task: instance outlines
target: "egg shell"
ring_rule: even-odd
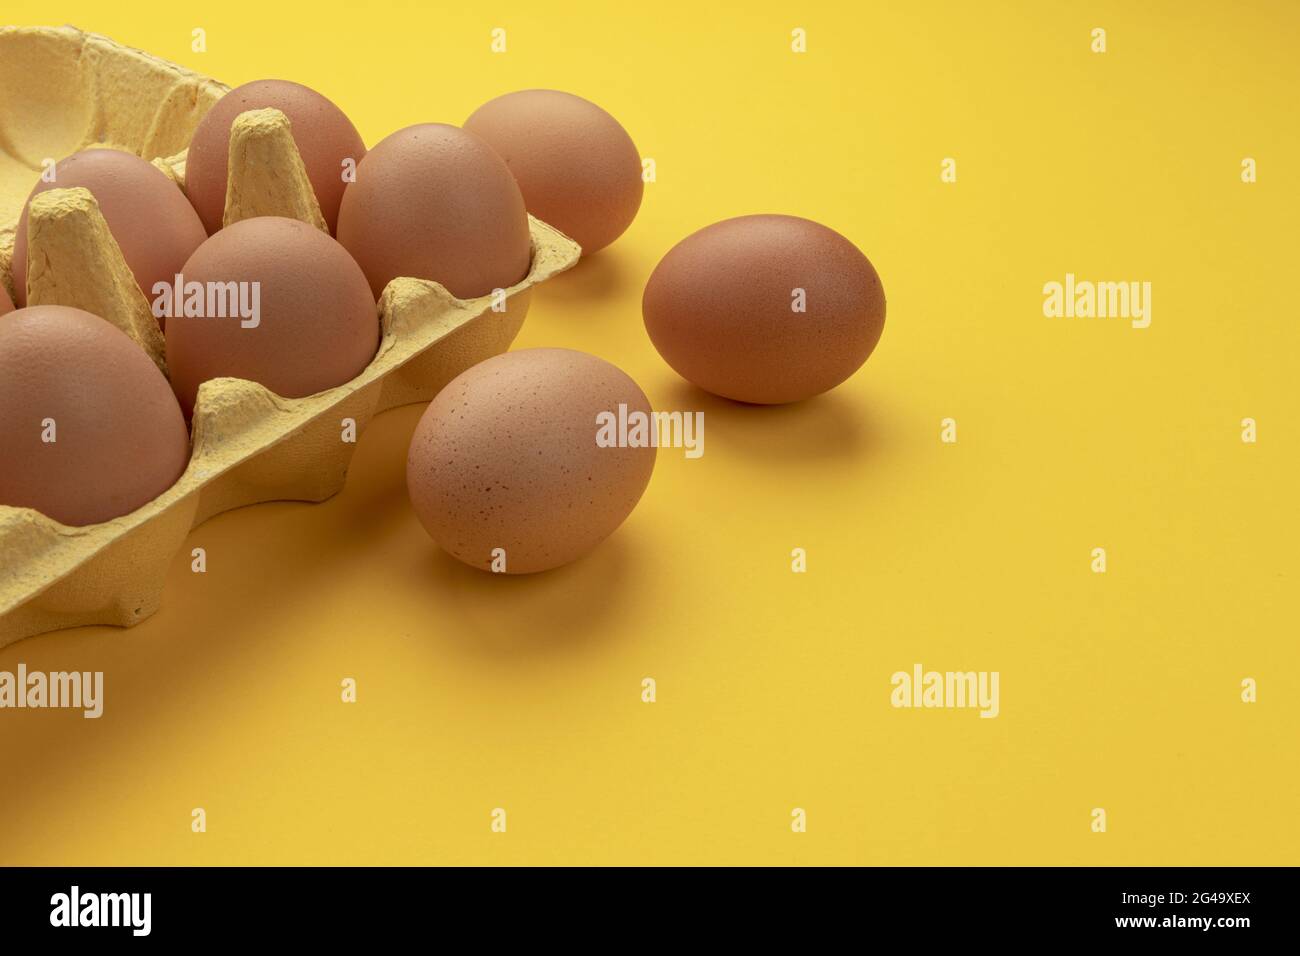
[[[883,331],[886,303],[882,284],[871,262],[844,236],[814,221],[786,215],[752,215],[717,222],[683,239],[667,253],[651,275],[643,295],[643,316],[649,336],[665,361],[685,379],[714,394],[748,403],[771,404],[798,401],[826,391],[848,379],[869,358]]]
[[[132,512],[169,488],[184,473],[189,457],[189,438],[182,412],[164,376],[144,352],[122,332],[90,313],[66,306],[34,306],[0,317],[0,504],[32,508],[69,526],[96,524]],[[48,421],[52,421],[54,441],[46,441]]]
[[[53,181],[38,183],[31,196],[55,189],[81,187],[90,191],[142,292],[150,300],[155,282],[169,281],[206,237],[201,221],[176,184],[154,165],[128,152],[109,149],[89,149],[74,154],[55,164]],[[17,306],[26,305],[29,197],[17,229],[12,269]]]
[[[651,415],[649,400],[629,376],[603,359],[578,351],[548,348],[510,352],[481,362],[452,381],[436,396],[420,420],[410,446],[406,475],[412,505],[427,531],[445,551],[468,565],[491,570],[494,549],[504,549],[507,573],[531,573],[561,566],[591,551],[629,516],[648,484],[655,462],[655,447],[600,447],[596,441],[599,412],[618,413],[619,405]]]
[[[486,295],[517,283],[528,271],[531,250],[527,212],[518,186],[502,158],[481,139],[454,126],[425,123],[395,132],[376,145],[359,165],[356,181],[346,187],[339,215],[338,239],[360,263],[377,298],[392,278],[409,277],[434,280],[461,300]]]
[[[499,96],[480,107],[465,121],[464,128],[486,140],[503,158],[518,182],[529,212],[577,240],[586,256],[610,244],[630,226],[640,208],[644,188],[640,155],[631,137],[613,116],[592,102],[567,92],[541,89],[520,91]]]
[[[283,397],[304,397],[344,383],[361,373],[377,352],[380,330],[375,302],[360,268],[340,245],[322,231],[300,221],[277,217],[259,217],[235,223],[209,238],[183,266],[184,283],[259,283],[260,309],[258,324],[246,328],[238,315],[193,317],[174,314],[166,323],[167,362],[174,388],[187,415],[192,413],[199,384],[215,377],[235,377],[256,381]]]
[[[291,81],[269,79],[250,82],[230,91],[205,115],[195,131],[186,160],[186,190],[209,235],[222,228],[227,191],[230,133],[234,120],[244,112],[269,108],[278,109],[288,117],[292,134],[323,215],[332,235],[336,231],[339,208],[345,188],[344,161],[350,159],[359,165],[366,151],[362,138],[348,117],[329,99],[307,87]]]

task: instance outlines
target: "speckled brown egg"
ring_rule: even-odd
[[[848,379],[869,357],[880,339],[885,319],[885,298],[881,281],[868,258],[841,234],[810,220],[785,215],[752,215],[717,222],[683,239],[666,254],[652,274],[643,294],[643,316],[649,336],[665,361],[685,379],[714,394],[748,403],[771,404],[798,401],[826,391]]]
[[[570,562],[591,551],[629,516],[647,486],[655,463],[655,447],[598,443],[602,414],[619,416],[621,404],[629,417],[652,414],[648,399],[632,379],[610,363],[589,354],[565,349],[533,349],[507,353],[484,361],[453,380],[434,399],[419,422],[409,449],[407,479],[412,505],[427,531],[444,550],[472,567],[518,574],[547,570]]]
[[[341,246],[319,229],[290,218],[259,217],[235,223],[209,238],[184,265],[186,312],[191,289],[201,290],[201,315],[181,314],[176,305],[166,323],[166,356],[173,386],[187,415],[192,413],[199,384],[215,377],[235,377],[256,381],[283,397],[304,397],[350,381],[368,365],[378,348],[380,329],[374,300],[361,269]],[[236,290],[241,308],[225,290]]]
[[[538,89],[509,93],[485,103],[466,120],[464,128],[482,137],[502,156],[518,182],[529,212],[579,242],[585,256],[609,245],[629,227],[638,211],[643,197],[642,160],[630,136],[614,117],[590,101],[563,91]]]
[[[525,277],[530,263],[531,245],[527,214],[519,188],[502,158],[478,136],[445,124],[423,124],[396,131],[374,147],[359,166],[356,181],[346,188],[339,215],[338,239],[359,262],[377,299],[391,279],[402,276],[435,280],[461,299],[478,297],[513,285]]]
[[[204,116],[194,134],[186,160],[186,189],[209,234],[222,228],[227,188],[230,130],[235,119],[244,112],[267,108],[279,109],[289,119],[291,131],[323,215],[333,235],[336,231],[339,207],[346,184],[344,177],[346,159],[358,165],[366,152],[364,142],[351,121],[331,100],[309,88],[286,80],[269,79],[250,82],[230,91]]]
[[[0,317],[0,504],[31,508],[70,526],[99,523],[131,512],[157,497],[181,476],[189,459],[189,438],[182,412],[164,376],[146,354],[126,335],[101,318],[78,309],[61,306],[33,306]]]
[[[207,236],[199,219],[180,189],[158,168],[131,153],[109,149],[90,149],[71,155],[54,166],[52,181],[38,183],[31,195],[57,188],[84,187],[93,195],[108,226],[145,297],[151,301],[155,282],[169,281]],[[17,306],[26,305],[27,243],[28,210],[25,205],[18,225],[12,268]]]

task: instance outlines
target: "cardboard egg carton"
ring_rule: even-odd
[[[71,528],[30,509],[0,506],[0,647],[38,633],[87,624],[135,625],[158,609],[166,569],[193,527],[222,511],[270,500],[322,501],[341,490],[355,444],[345,439],[352,426],[358,435],[374,415],[396,405],[428,400],[461,371],[508,348],[523,323],[532,286],[576,263],[578,245],[542,222],[530,218],[533,252],[529,274],[500,298],[457,299],[435,281],[395,278],[377,305],[383,334],[376,356],[359,377],[307,398],[284,398],[251,381],[224,377],[201,385],[193,418],[191,461],[176,485],[136,511],[101,524]],[[70,27],[0,27],[0,273],[8,283],[18,217],[44,164],[92,146],[119,148],[150,159],[183,189],[185,149],[200,119],[230,88],[179,66]],[[165,372],[165,345],[146,299],[138,288],[89,191],[53,188],[33,201],[29,216],[28,303],[72,305],[100,315],[133,337]],[[232,130],[225,222],[260,215],[290,216],[325,228],[285,115],[273,109],[242,113]]]

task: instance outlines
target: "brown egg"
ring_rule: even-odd
[[[166,324],[167,361],[174,389],[187,415],[191,414],[199,384],[215,377],[236,377],[258,382],[283,397],[304,397],[347,382],[364,370],[376,353],[380,331],[374,299],[358,265],[337,242],[318,229],[296,220],[277,217],[259,217],[232,224],[207,240],[183,266],[185,315],[175,303]]]
[[[73,154],[55,165],[53,182],[39,182],[31,196],[56,188],[85,187],[96,200],[108,226],[144,295],[152,302],[152,288],[157,281],[169,281],[206,237],[202,224],[180,189],[158,168],[131,153],[108,149],[92,149]],[[27,241],[28,210],[25,205],[18,227],[12,267],[17,305],[26,305]]]
[[[305,86],[285,80],[267,79],[244,84],[224,96],[204,117],[193,135],[186,161],[186,190],[209,235],[222,228],[227,186],[230,131],[234,120],[242,113],[255,109],[276,108],[288,117],[295,142],[330,232],[336,234],[338,211],[346,183],[343,177],[345,159],[359,164],[366,152],[365,144],[349,118],[330,100]]]
[[[649,279],[643,295],[643,316],[649,336],[666,362],[689,382],[718,395],[748,403],[775,404],[801,400],[831,389],[851,376],[869,357],[881,336],[885,317],[885,297],[879,277],[869,260],[845,237],[811,220],[781,215],[753,215],[721,221],[686,237],[666,254]]]
[[[10,313],[0,320],[0,504],[33,508],[64,524],[78,526],[102,522],[134,511],[168,489],[184,473],[189,457],[189,438],[182,412],[163,374],[130,338],[106,321],[82,310],[61,306],[35,306]]]
[[[604,447],[596,442],[602,413],[617,416],[622,404],[628,414],[652,415],[649,402],[636,383],[618,368],[592,355],[564,349],[532,349],[502,354],[476,365],[448,384],[434,399],[419,422],[408,453],[407,480],[412,504],[426,530],[445,551],[472,567],[526,574],[560,566],[588,553],[628,517],[647,486],[655,463],[655,447]]]
[[[572,94],[553,90],[526,90],[503,95],[484,104],[469,117],[463,127],[486,140],[504,159],[518,182],[529,212],[577,241],[586,256],[610,244],[626,230],[636,216],[643,197],[641,158],[630,136],[612,116],[594,103]]]
[[[0,317],[14,310],[14,306],[3,283],[0,283]]]
[[[340,210],[338,238],[362,266],[377,299],[391,279],[402,276],[435,280],[461,299],[478,297],[515,284],[527,274],[532,249],[524,199],[503,160],[483,140],[454,126],[427,123],[400,130],[377,144],[359,165],[356,182],[348,184]]]

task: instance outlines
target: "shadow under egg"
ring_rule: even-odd
[[[669,383],[656,389],[652,402],[657,411],[703,411],[707,437],[722,454],[739,454],[756,460],[789,459],[805,463],[819,463],[852,459],[875,454],[883,443],[884,432],[875,411],[857,397],[835,389],[799,402],[773,405],[751,404],[716,396],[674,375]]]
[[[642,559],[633,536],[618,529],[584,557],[563,566],[531,574],[504,574],[474,568],[451,556],[432,541],[411,571],[424,577],[429,608],[447,624],[437,630],[435,640],[453,643],[458,650],[480,656],[507,658],[530,657],[573,651],[592,643],[611,639],[627,629],[620,625],[633,611],[638,564]]]
[[[612,300],[634,292],[639,300],[640,292],[648,275],[639,275],[635,264],[625,252],[613,245],[590,255],[584,254],[575,266],[547,281],[544,293],[539,289],[539,300],[549,304],[589,306],[593,302]]]

